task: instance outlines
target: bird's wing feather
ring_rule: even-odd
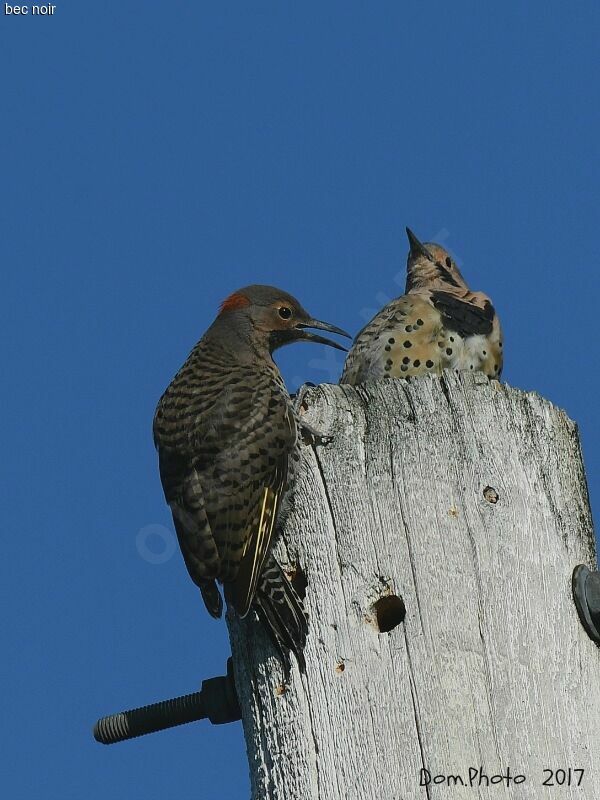
[[[193,581],[201,588],[207,580],[212,580],[217,576],[219,569],[219,555],[207,514],[201,476],[198,470],[185,458],[167,448],[159,448],[159,469],[166,499],[172,511],[175,528],[186,566]]]
[[[258,387],[253,403],[256,417],[246,428],[245,435],[247,452],[251,456],[258,452],[261,456],[253,458],[247,470],[244,488],[240,494],[246,501],[243,511],[244,525],[241,534],[232,529],[227,534],[227,541],[242,542],[243,546],[238,564],[234,566],[236,574],[228,586],[228,598],[241,616],[245,616],[251,606],[265,561],[271,549],[276,529],[278,512],[286,489],[288,476],[288,460],[297,438],[297,431],[289,396],[273,383],[263,388]]]
[[[222,450],[214,460],[207,476],[207,505],[212,529],[221,557],[220,577],[226,584],[227,598],[242,616],[247,613],[253,600],[260,575],[273,542],[279,508],[287,486],[288,470],[288,458],[296,442],[297,432],[289,396],[274,383],[258,384],[244,400],[237,420],[232,423],[236,429],[230,436],[226,426],[220,429],[224,438]]]
[[[464,337],[475,335],[489,335],[492,330],[495,311],[490,301],[486,298],[481,300],[474,295],[468,295],[464,297],[460,297],[452,293],[441,291],[431,291],[431,303],[441,314],[446,328],[455,331]],[[476,304],[479,300],[480,304]]]
[[[287,479],[287,457],[284,456],[270,477],[269,485],[261,486],[260,499],[256,507],[255,513],[249,515],[249,521],[243,536],[245,542],[235,578],[227,588],[227,597],[242,617],[246,615],[252,603],[266,559],[270,552],[276,527],[277,516]]]

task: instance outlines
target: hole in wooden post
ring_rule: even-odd
[[[308,583],[305,573],[296,562],[285,569],[285,573],[288,579],[301,600],[305,600]]]
[[[484,488],[483,493],[484,498],[491,504],[495,504],[498,502],[499,496],[496,490],[492,487],[488,485]]]
[[[376,627],[380,633],[388,633],[403,622],[406,612],[405,604],[402,598],[393,594],[389,594],[378,599],[373,605],[371,610],[374,615]]]

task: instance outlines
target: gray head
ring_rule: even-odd
[[[410,229],[406,228],[410,249],[407,262],[407,272],[406,293],[422,289],[432,289],[450,291],[458,289],[468,289],[468,286],[461,274],[455,262],[444,248],[435,243],[421,243]]]
[[[342,350],[347,350],[336,342],[307,330],[308,328],[319,329],[351,338],[345,331],[333,325],[313,318],[293,296],[275,287],[263,285],[251,285],[238,290],[230,295],[221,305],[219,315],[215,322],[222,334],[226,328],[234,336],[238,333],[260,345],[265,345],[272,352],[279,347],[298,341],[310,341],[327,345]]]

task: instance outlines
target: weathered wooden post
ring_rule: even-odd
[[[600,652],[580,625],[571,594],[571,574],[579,562],[595,568],[595,549],[586,485],[576,427],[563,412],[535,394],[520,392],[478,374],[450,374],[407,381],[392,380],[360,387],[320,386],[303,394],[308,421],[335,438],[329,445],[304,448],[302,469],[280,552],[283,563],[299,562],[307,581],[306,603],[310,618],[306,674],[293,671],[288,687],[281,686],[281,670],[259,627],[229,620],[237,685],[249,755],[253,800],[335,800],[439,798],[572,798],[592,800],[600,796]]]

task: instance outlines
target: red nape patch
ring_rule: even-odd
[[[251,303],[245,295],[238,293],[233,293],[223,301],[220,307],[220,313],[240,309],[247,306]]]

